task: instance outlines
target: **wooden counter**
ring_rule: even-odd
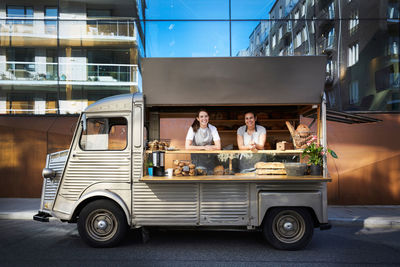
[[[324,178],[321,176],[311,176],[307,175],[303,176],[272,175],[265,175],[259,176],[252,174],[246,175],[228,175],[216,176],[212,175],[202,176],[174,176],[170,177],[164,176],[145,176],[140,179],[140,181],[148,183],[155,182],[231,182],[265,182],[267,181],[274,182],[330,182],[333,180],[330,178]]]
[[[172,151],[166,150],[168,151],[163,151],[167,154],[242,154],[246,153],[261,154],[274,154],[287,155],[300,154],[304,151],[302,150],[287,150],[283,151],[275,150],[259,150],[256,152],[254,152],[250,150],[202,150],[170,150]],[[146,150],[146,153],[151,153],[154,152],[150,150]]]

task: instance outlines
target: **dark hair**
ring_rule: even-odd
[[[207,114],[208,116],[208,114],[207,110],[203,109],[199,109],[201,110],[198,110],[196,117],[196,118],[192,124],[191,126],[194,132],[196,133],[197,131],[200,127],[200,123],[197,119],[199,116],[201,111],[202,112],[206,112]]]
[[[245,118],[245,115],[249,113],[253,114],[253,115],[255,119],[255,130],[257,133],[257,125],[259,125],[258,122],[257,118],[257,114],[253,111],[246,111],[243,113]],[[247,132],[247,126],[246,124],[245,132]]]

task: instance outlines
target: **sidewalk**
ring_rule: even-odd
[[[400,229],[400,205],[395,205],[391,206],[328,206],[328,214],[329,222],[333,225],[353,225],[368,228],[396,229]],[[31,220],[38,210],[40,205],[40,198],[0,198],[0,219],[18,219]]]

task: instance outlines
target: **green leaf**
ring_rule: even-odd
[[[333,151],[329,149],[328,148],[328,152],[332,155],[333,158],[338,158],[337,154]]]

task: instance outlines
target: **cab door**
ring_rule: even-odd
[[[67,164],[64,172],[61,186],[59,190],[54,210],[64,213],[71,213],[74,203],[82,196],[96,190],[105,190],[110,191],[122,196],[128,196],[124,200],[127,207],[130,207],[131,161],[131,150],[130,137],[131,127],[129,123],[131,120],[131,113],[110,113],[101,115],[93,114],[86,114],[79,127],[78,132],[74,139]]]

